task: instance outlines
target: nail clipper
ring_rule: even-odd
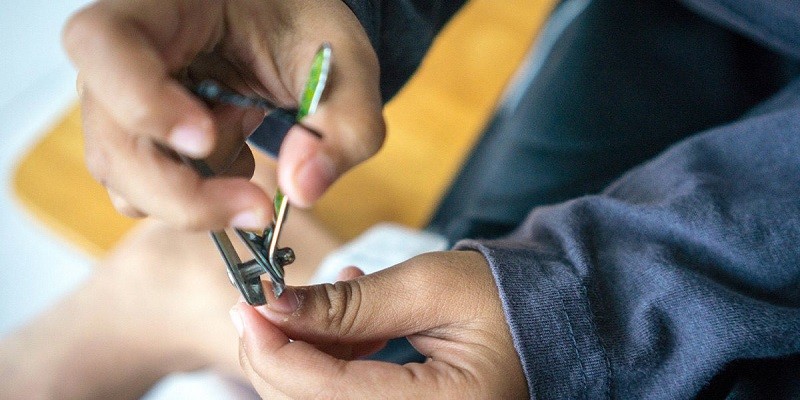
[[[284,267],[295,261],[294,251],[289,247],[278,248],[278,241],[289,207],[288,198],[278,189],[273,199],[274,207],[273,222],[260,234],[239,229],[234,230],[253,255],[253,259],[243,263],[224,230],[210,232],[212,238],[226,264],[230,280],[250,305],[266,305],[266,298],[260,276],[266,273],[270,276],[274,297],[280,297],[285,287]],[[332,49],[329,43],[323,43],[315,55],[313,60],[309,77],[298,108],[295,112],[278,107],[263,98],[246,96],[224,88],[214,81],[205,80],[191,89],[194,93],[206,100],[230,104],[240,107],[257,107],[265,109],[269,113],[280,113],[279,118],[291,120],[291,125],[298,124],[307,116],[314,113],[321,99],[330,71]],[[181,157],[185,162],[193,167],[204,177],[214,176],[214,171],[202,160]],[[321,137],[314,129],[308,129],[316,136]]]

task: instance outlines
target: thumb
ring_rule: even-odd
[[[475,292],[486,291],[486,284],[491,285],[492,278],[482,254],[469,251],[456,251],[425,254],[374,274],[359,277],[355,279],[329,284],[287,289],[283,296],[257,308],[264,317],[277,326],[290,338],[315,343],[360,343],[409,336],[460,321],[480,319],[480,310],[486,306],[479,303],[484,296],[475,296]]]

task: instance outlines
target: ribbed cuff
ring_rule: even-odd
[[[531,398],[542,399],[584,398],[601,399],[611,397],[610,378],[610,365],[594,324],[586,289],[567,263],[554,257],[545,256],[528,246],[508,241],[487,241],[465,240],[456,244],[455,249],[462,250],[469,249],[481,252],[488,261],[495,279],[514,343],[525,373]]]

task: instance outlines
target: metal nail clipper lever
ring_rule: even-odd
[[[229,278],[250,305],[266,305],[266,297],[260,276],[266,273],[270,276],[274,296],[279,298],[285,288],[284,267],[295,261],[295,255],[292,248],[278,248],[278,241],[289,209],[288,198],[277,189],[274,199],[274,214],[273,221],[261,234],[235,229],[237,234],[253,255],[253,259],[243,263],[225,231],[212,231],[211,236],[226,264]],[[194,93],[208,101],[221,102],[241,107],[259,107],[271,112],[283,113],[282,119],[291,118],[291,124],[298,124],[307,116],[315,112],[325,87],[330,70],[332,52],[330,44],[324,42],[314,57],[308,81],[302,94],[298,109],[293,117],[288,110],[276,107],[266,99],[245,96],[226,89],[212,81],[203,81],[192,89]],[[185,162],[193,167],[204,177],[211,177],[215,174],[204,161],[182,157]],[[315,130],[308,130],[316,136],[321,137]]]

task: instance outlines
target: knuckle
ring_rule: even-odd
[[[347,336],[352,333],[358,316],[361,305],[361,291],[357,282],[353,281],[347,282],[339,282],[324,285],[327,302],[327,327],[329,332],[334,332],[341,336]]]
[[[114,204],[117,211],[123,215],[128,216],[126,217],[137,219],[146,217],[148,215],[128,203],[123,204]]]
[[[377,153],[382,147],[385,141],[386,133],[386,128],[384,119],[381,117],[371,125],[364,139],[359,141],[360,144],[358,154],[360,161],[362,161]]]
[[[113,17],[112,12],[105,2],[95,2],[84,7],[73,14],[66,22],[61,32],[61,38],[62,44],[67,52],[71,56],[76,55],[83,49],[87,49],[87,43],[92,43],[91,47],[95,47],[100,43],[104,43],[112,27],[111,21]]]
[[[368,140],[364,141],[365,150],[368,158],[378,152],[382,147],[385,141],[386,133],[386,128],[384,119],[380,118],[372,127],[369,132],[368,136]]]
[[[345,136],[349,138],[344,144],[346,146],[345,159],[346,163],[350,166],[354,166],[376,154],[382,147],[384,143],[386,135],[386,128],[382,117],[372,123],[362,124],[357,128],[351,126],[344,131],[351,133]]]
[[[92,5],[79,10],[70,17],[65,24],[61,34],[63,45],[69,50],[80,44],[83,38],[90,34],[93,34],[97,29],[97,14],[98,12],[97,5]]]

